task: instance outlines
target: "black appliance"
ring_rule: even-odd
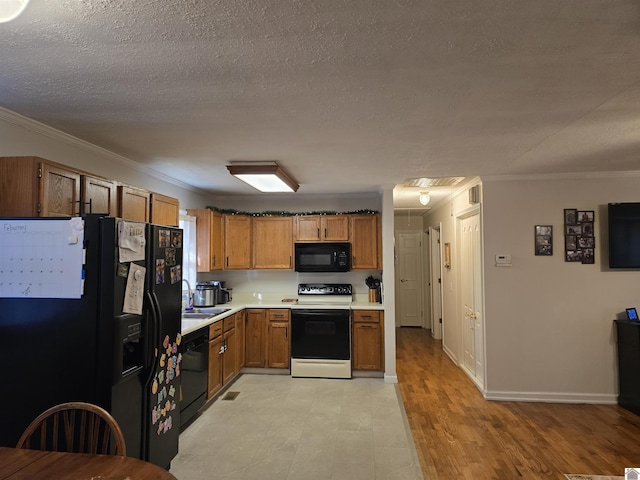
[[[351,270],[351,243],[295,243],[295,271],[300,272],[346,272]]]
[[[608,249],[609,257],[609,268],[640,268],[640,203],[608,203],[608,235],[609,245]],[[593,236],[593,223],[582,223],[583,230],[585,225],[590,226],[591,231],[589,236]],[[585,231],[580,233],[585,236]]]
[[[208,374],[208,327],[185,335],[182,340],[183,346],[183,352],[181,374],[182,398],[180,402],[180,411],[181,425],[185,425],[198,411],[206,402]]]
[[[0,445],[14,447],[21,433],[36,416],[53,405],[69,401],[85,401],[98,404],[111,412],[123,430],[128,455],[168,468],[178,450],[181,353],[181,304],[182,230],[96,215],[85,215],[81,221],[83,257],[83,284],[81,298],[0,298],[0,334],[4,342],[3,355],[11,360],[12,366],[3,370],[3,386],[12,393],[0,396]],[[74,222],[76,230],[80,219],[31,218],[27,219],[4,219],[6,223],[28,231],[36,224],[48,228],[47,222]],[[47,254],[25,246],[20,260],[46,260]],[[34,285],[48,273],[55,276],[55,268],[49,272],[35,269],[31,274]],[[135,250],[142,259],[129,261],[123,256]],[[0,265],[6,259],[7,248],[0,248]],[[0,279],[0,297],[8,297],[2,286]],[[138,305],[124,309],[125,301]],[[7,240],[0,235],[0,244]]]
[[[219,304],[224,304],[230,302],[231,298],[230,292],[227,288],[219,287],[218,291],[217,302]]]
[[[298,303],[291,306],[291,376],[299,377],[351,378],[351,326],[350,305],[352,298],[352,286],[348,284],[299,284],[298,289]]]

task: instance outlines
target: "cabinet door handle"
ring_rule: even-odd
[[[327,236],[327,230],[325,227],[324,232],[324,237],[326,240]]]
[[[226,260],[226,265],[228,268],[229,264],[229,258],[227,255]]]
[[[317,237],[320,238],[320,228],[318,228],[317,231]]]
[[[289,266],[292,267],[292,256],[290,256]]]
[[[215,254],[212,258],[212,264],[215,268],[216,264],[216,258]]]
[[[360,328],[372,329],[371,328],[373,327],[370,325],[361,325]]]

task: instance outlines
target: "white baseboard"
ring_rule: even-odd
[[[611,394],[572,393],[560,392],[523,392],[501,391],[485,391],[485,397],[487,400],[508,401],[521,401],[532,402],[555,403],[592,404],[598,404],[613,405],[617,404],[617,394]]]
[[[397,384],[398,382],[398,380],[397,375],[389,375],[385,373],[384,378],[384,382],[387,383]]]

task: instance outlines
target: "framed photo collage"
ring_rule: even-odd
[[[595,244],[594,227],[595,213],[591,210],[564,209],[565,262],[576,262],[584,264],[591,264],[595,263]]]

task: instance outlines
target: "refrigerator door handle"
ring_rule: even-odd
[[[154,292],[146,292],[149,305],[149,329],[148,336],[149,356],[150,362],[147,366],[147,373],[143,383],[147,389],[151,387],[151,383],[157,372],[159,366],[158,362],[160,339],[159,341],[160,330],[158,302]]]

